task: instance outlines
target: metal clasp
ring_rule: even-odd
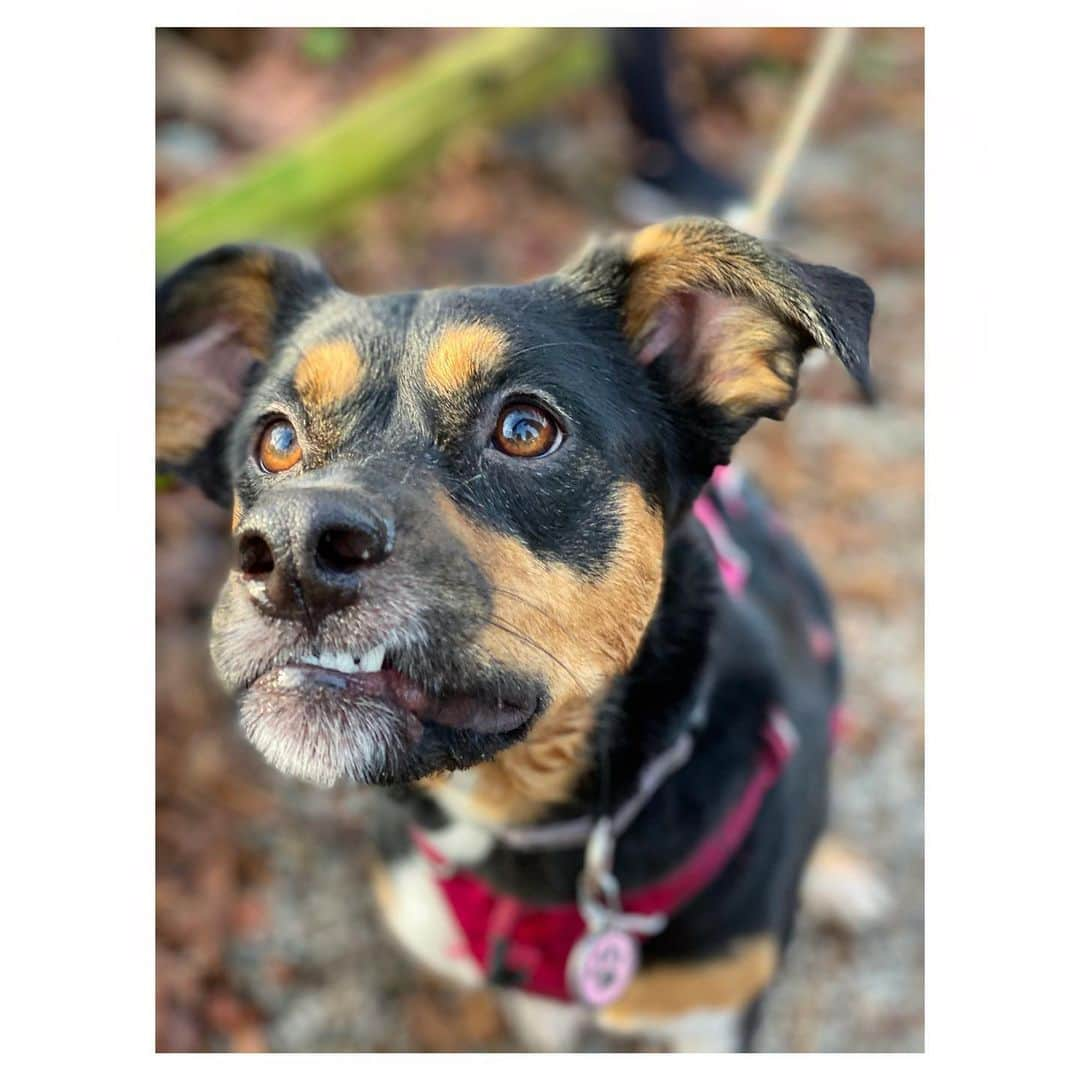
[[[585,850],[584,865],[578,881],[578,910],[591,934],[610,928],[644,936],[652,936],[662,931],[667,924],[667,917],[663,914],[647,915],[623,912],[621,905],[619,883],[613,871],[614,861],[614,832],[611,818],[605,816],[597,820],[590,834]]]

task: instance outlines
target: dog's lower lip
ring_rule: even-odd
[[[366,701],[376,700],[388,704],[422,722],[486,733],[495,733],[513,730],[529,720],[536,707],[501,700],[493,701],[469,693],[431,694],[391,666],[372,672],[345,672],[295,659],[272,669],[256,679],[249,689],[254,691],[261,685],[300,690],[306,684],[312,691],[321,688],[340,695],[344,705],[353,700],[359,708]]]

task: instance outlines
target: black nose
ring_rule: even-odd
[[[389,556],[393,543],[393,527],[389,515],[369,500],[350,492],[314,487],[267,493],[249,513],[237,540],[240,570],[255,602],[276,617],[316,620],[356,600],[366,571]]]

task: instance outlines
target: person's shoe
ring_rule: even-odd
[[[707,169],[689,155],[680,153],[672,156],[669,164],[662,169],[650,172],[641,169],[621,184],[616,193],[616,205],[621,214],[636,224],[645,225],[679,214],[695,213],[724,218],[746,213],[749,208],[749,200],[742,186],[730,179]]]

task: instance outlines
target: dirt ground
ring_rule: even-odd
[[[886,925],[857,940],[801,925],[765,1017],[760,1048],[773,1051],[912,1051],[923,1047],[923,40],[920,30],[864,31],[812,145],[800,160],[775,237],[806,259],[836,264],[865,276],[878,294],[871,353],[882,400],[874,409],[859,405],[838,364],[807,371],[799,404],[783,424],[764,422],[741,444],[738,457],[771,493],[820,566],[835,596],[848,659],[852,724],[835,762],[833,826],[879,865],[896,901]],[[422,975],[384,938],[369,891],[367,811],[374,793],[357,789],[316,790],[278,777],[243,743],[211,671],[206,647],[207,615],[228,564],[227,515],[183,487],[165,487],[157,498],[157,769],[158,1047],[162,1050],[517,1050],[486,992],[458,994]],[[555,267],[591,229],[617,223],[612,196],[626,160],[627,134],[614,91],[602,86],[580,93],[508,133],[467,132],[406,189],[361,209],[320,251],[340,281],[360,292],[480,280],[522,280]],[[315,124],[336,105],[447,36],[447,31],[387,30],[312,39],[297,32],[209,31],[159,35],[158,198]],[[765,158],[813,38],[806,31],[680,30],[675,85],[701,155],[752,181]],[[597,1036],[585,1049],[613,1048]]]

